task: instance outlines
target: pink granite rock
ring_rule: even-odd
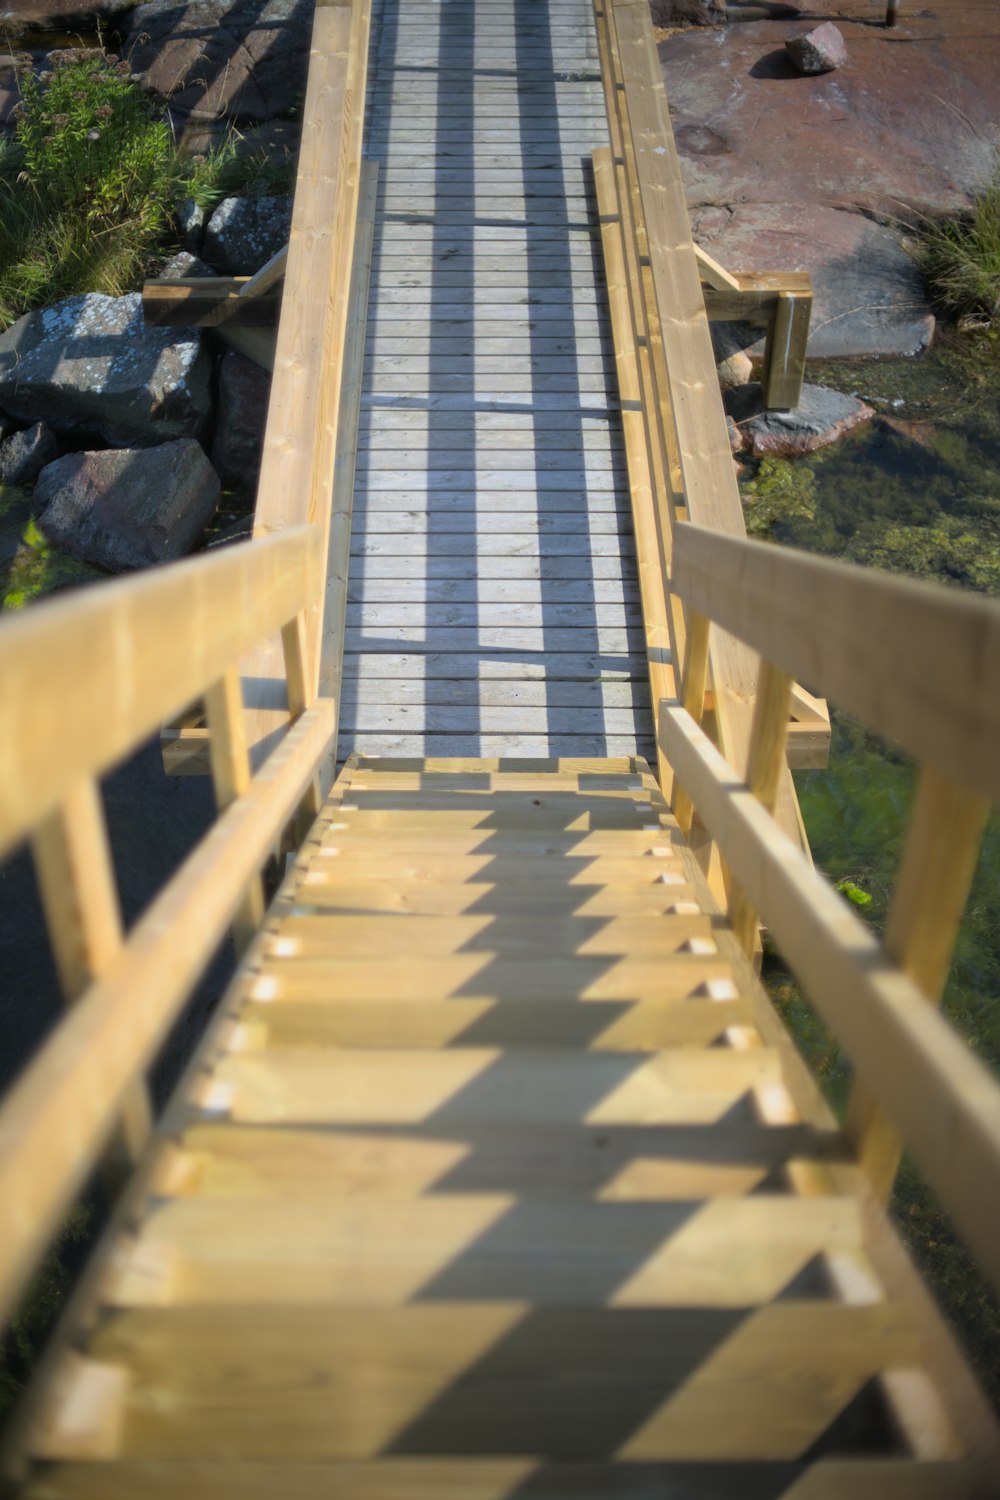
[[[844,66],[847,61],[847,51],[842,32],[831,22],[826,22],[810,31],[785,40],[786,49],[790,60],[797,71],[804,75],[817,75],[832,71]]]

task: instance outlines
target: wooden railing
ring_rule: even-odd
[[[729,911],[747,940],[758,913],[819,1012],[853,1061],[857,1079],[846,1122],[862,1165],[879,1195],[888,1195],[904,1142],[986,1272],[1000,1286],[1000,1087],[937,1011],[975,865],[986,809],[1000,800],[1000,603],[771,546],[717,535],[689,525],[677,528],[671,586],[688,607],[690,647],[681,703],[664,699],[658,706],[658,735],[682,794],[674,800],[684,824],[692,803],[732,873]],[[914,755],[920,766],[917,794],[883,945],[775,824],[771,812],[784,754],[790,683],[799,676],[829,694],[831,700]],[[746,778],[735,771],[699,727],[710,620],[760,653],[763,662]]]
[[[69,1012],[6,1098],[0,1118],[0,1323],[5,1317],[67,1207],[110,1140],[121,1166],[135,1162],[145,1143],[151,1117],[143,1074],[230,924],[240,946],[263,917],[261,869],[293,819],[318,810],[318,770],[335,731],[335,704],[317,697],[305,644],[308,615],[324,597],[325,557],[319,528],[308,527],[48,602],[4,623],[0,652],[0,858],[27,838],[31,841],[48,930]],[[128,934],[123,934],[98,779],[194,698],[205,695],[219,819]],[[252,778],[237,667],[241,655],[272,632],[281,636],[284,664],[282,686],[293,724],[278,749]]]
[[[342,660],[356,444],[377,168],[362,159],[371,0],[318,0],[315,15],[289,246],[252,278],[147,283],[143,306],[149,321],[218,327],[239,347],[247,347],[236,335],[260,334],[251,324],[274,306],[277,280],[284,277],[281,320],[267,360],[273,372],[253,527],[255,539],[306,523],[320,527],[326,556],[327,592],[308,613],[305,632],[308,673],[315,691],[338,698]],[[251,757],[259,765],[279,742],[289,723],[281,685],[281,653],[277,640],[260,642],[242,667]],[[165,767],[173,775],[207,772],[209,730],[198,707],[183,722],[168,725],[163,737]],[[320,774],[325,789],[332,780],[336,746],[335,738]]]
[[[745,537],[745,527],[717,376],[705,302],[717,298],[721,315],[769,318],[773,326],[766,380],[784,401],[798,401],[811,293],[793,277],[796,288],[779,293],[780,276],[749,277],[761,285],[747,289],[693,245],[681,175],[646,0],[595,0],[595,14],[611,146],[593,155],[616,355],[653,699],[674,695],[676,666],[684,660],[687,634],[683,606],[670,587],[673,541],[677,525],[686,519],[729,536]],[[713,636],[709,675],[714,732],[725,755],[740,771],[746,768],[756,676],[754,656],[736,639],[719,630]],[[804,752],[798,764],[822,765],[830,731],[825,706],[800,693],[792,711],[802,727]],[[779,778],[778,816],[790,836],[803,839],[791,778],[785,770]],[[669,796],[673,772],[661,756],[657,767],[665,794]],[[793,350],[793,369],[773,351]],[[797,729],[793,729],[791,763],[796,764]]]

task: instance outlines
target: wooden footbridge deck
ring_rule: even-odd
[[[994,603],[746,541],[715,377],[706,317],[751,317],[768,332],[764,385],[772,405],[795,402],[809,300],[802,277],[728,272],[694,251],[646,7],[639,0],[386,1],[370,41],[367,2],[318,2],[291,243],[284,263],[250,282],[149,287],[148,315],[210,321],[275,367],[253,541],[39,606],[0,629],[0,853],[29,840],[68,1014],[0,1106],[0,1311],[10,1315],[67,1209],[99,1169],[111,1216],[6,1441],[3,1491],[34,1499],[573,1500],[983,1500],[1000,1495],[1000,1446],[993,1416],[883,1209],[904,1143],[988,1277],[1000,1284],[1000,1089],[937,1012],[988,806],[1000,800],[1000,610]],[[810,865],[788,766],[823,762],[826,711],[817,691],[901,744],[922,767],[884,944]],[[170,769],[210,768],[220,813],[213,829],[129,932],[123,933],[97,781],[164,722]],[[761,920],[856,1068],[846,1120],[833,1118],[756,977]],[[227,929],[239,954],[235,978],[172,1101],[154,1120],[145,1079],[166,1034]],[[284,273],[277,343],[253,324]]]

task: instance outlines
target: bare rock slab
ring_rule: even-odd
[[[895,218],[907,210],[936,214],[960,212],[992,180],[995,164],[995,126],[1000,117],[1000,5],[978,6],[974,25],[958,24],[962,14],[956,8],[944,22],[937,7],[904,7],[905,29],[845,23],[851,66],[815,77],[801,77],[791,66],[783,43],[787,33],[770,22],[749,22],[720,30],[688,29],[667,37],[658,48],[690,204],[778,202],[864,208]]]
[[[145,446],[202,432],[210,418],[210,360],[198,329],[167,329],[146,327],[139,293],[116,298],[94,293],[65,299],[51,307],[25,315],[0,336],[0,407],[27,423],[46,419],[60,435],[97,439],[112,446]]]
[[[262,121],[286,114],[301,99],[305,86],[313,9],[312,0],[152,0],[135,8],[122,49],[147,87],[168,103],[172,111],[194,119],[214,119],[225,115],[241,121]]]
[[[760,383],[753,383],[729,390],[724,397],[725,410],[742,434],[744,450],[756,457],[790,457],[801,456],[830,445],[870,420],[874,415],[873,409],[858,399],[824,387],[804,384],[800,405],[792,411],[771,411],[763,409]]]
[[[48,465],[38,478],[33,501],[43,531],[51,541],[79,559],[115,572],[142,568],[175,559],[190,551],[217,509],[221,489],[218,477],[197,441],[185,437],[150,449],[124,449],[70,454]]]
[[[810,272],[814,293],[808,350],[810,358],[901,357],[917,354],[930,344],[936,326],[919,273],[896,233],[856,213],[818,205],[776,202],[695,208],[691,216],[694,239],[731,271],[776,270]],[[756,355],[764,351],[754,331],[743,342],[732,341],[738,325],[720,325],[717,358],[737,347],[751,347]]]

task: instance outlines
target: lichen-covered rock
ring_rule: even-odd
[[[843,36],[838,27],[831,22],[825,22],[812,30],[786,40],[786,49],[793,67],[800,73],[806,75],[816,75],[832,71],[843,66],[847,61],[847,51]]]
[[[160,279],[209,278],[217,275],[214,269],[198,255],[188,250],[180,250],[163,267],[159,274]]]
[[[177,211],[177,222],[184,250],[196,256],[201,253],[206,217],[206,210],[193,199],[187,198],[179,205]]]
[[[52,428],[47,423],[39,422],[25,429],[11,433],[0,441],[0,484],[11,485],[28,485],[34,482],[43,468],[58,457],[60,450],[58,440]]]
[[[210,417],[210,361],[198,329],[146,327],[139,293],[116,297],[93,293],[72,297],[22,317],[0,336],[0,406],[24,422],[49,421],[58,434],[97,440],[115,446],[145,446],[201,433]]]
[[[113,571],[137,569],[174,559],[191,550],[214,513],[220,497],[220,480],[197,442],[188,437],[150,448],[74,453],[49,464],[38,478],[33,501],[42,530],[50,540],[79,559]]]
[[[305,88],[314,0],[158,0],[137,6],[129,19],[122,50],[147,87],[170,104],[171,111],[197,119],[213,119],[226,115],[246,122],[287,115]]]
[[[221,271],[231,275],[252,275],[288,243],[291,225],[292,203],[288,197],[263,196],[255,199],[233,197],[225,199],[215,210],[206,228],[203,245],[203,256]]]
[[[247,490],[254,489],[258,479],[271,378],[264,369],[235,350],[228,350],[224,356],[220,366],[216,433],[212,450],[212,460],[225,485]]]
[[[789,457],[803,455],[828,446],[874,417],[874,409],[858,399],[824,387],[804,385],[799,406],[789,411],[765,410],[762,405],[760,384],[755,382],[729,390],[723,398],[726,412],[738,425],[743,437],[745,450],[756,456]]]

